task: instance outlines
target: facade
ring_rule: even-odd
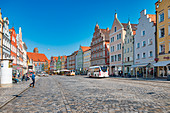
[[[140,12],[140,14],[139,25],[138,23],[136,33],[134,40],[135,38],[134,49],[134,63],[135,65],[131,67],[137,68],[136,69],[136,75],[144,77],[144,78],[153,77],[153,69],[152,64],[156,62],[154,61],[155,57],[155,31],[156,19],[156,15],[148,14],[146,14],[146,9]]]
[[[56,66],[58,59],[58,57],[51,56],[53,57],[51,57],[50,66],[50,71],[56,71],[57,70]]]
[[[122,61],[123,55],[123,48],[122,48],[124,41],[126,33],[126,29],[128,24],[126,23],[120,23],[119,18],[118,20],[117,15],[115,12],[115,18],[113,23],[112,26],[109,37],[110,41],[110,74],[115,75],[117,75],[124,70],[123,67],[123,59]],[[131,24],[132,30],[135,29],[136,24]]]
[[[3,20],[1,11],[1,7],[0,9],[0,59],[2,59],[2,46],[3,32]]]
[[[159,61],[153,66],[157,67],[157,77],[167,77],[168,74],[170,74],[169,71],[170,73],[169,67],[170,67],[169,63],[170,65],[170,7],[169,0],[157,0],[159,1],[155,3],[156,12],[157,24],[156,28],[157,32],[156,33],[157,49],[157,56],[156,61]]]
[[[136,33],[136,29],[133,29],[132,31],[132,27],[130,21],[128,21],[128,24],[126,29],[126,33],[123,46],[123,64],[124,68],[123,75],[127,75],[128,73],[132,75],[133,75],[133,70],[131,70],[131,67],[134,63],[134,59],[133,61],[134,55],[134,36]]]
[[[83,74],[83,69],[84,71],[83,66],[83,57],[84,51],[91,49],[89,48],[91,47],[81,46],[80,45],[76,58],[76,62],[77,60],[76,64],[77,64],[76,68],[77,74]]]
[[[69,70],[76,70],[76,58],[78,51],[76,51],[70,55],[69,64]]]
[[[29,61],[28,64],[29,68],[28,66],[30,72],[31,71],[38,72],[41,71],[45,71],[44,66],[45,68],[45,65],[48,60],[46,56],[44,55],[46,54],[38,53],[38,48],[35,48],[32,54],[32,52],[27,52],[28,60]],[[32,66],[32,71],[31,69]]]
[[[57,61],[56,64],[56,70],[61,70],[61,56],[59,56]]]
[[[16,51],[17,47],[17,40],[16,39],[17,35],[13,26],[9,31],[10,31],[10,35],[11,45],[11,59],[13,59],[13,69],[17,70],[16,69],[15,67],[17,64],[17,49]]]
[[[5,59],[10,59],[11,57],[11,44],[10,40],[9,25],[9,21],[7,17],[4,17],[3,22],[3,31],[2,46],[2,58]]]
[[[61,69],[67,69],[67,56],[61,56]]]
[[[87,74],[88,70],[91,65],[90,60],[91,62],[91,48],[87,49],[89,50],[84,51],[83,56],[83,73],[86,74]]]
[[[23,74],[23,48],[22,35],[21,27],[19,27],[19,35],[18,33],[16,38],[17,42],[17,49],[16,47],[17,53],[17,70],[18,72],[17,73]]]
[[[23,74],[26,74],[28,70],[27,59],[27,47],[24,41],[23,43]]]
[[[109,66],[109,35],[110,31],[109,28],[105,29],[100,29],[98,24],[96,24],[95,28],[95,32],[93,33],[93,37],[91,43],[91,66],[95,66],[100,65],[98,66],[102,65],[106,65]]]
[[[67,69],[70,70],[70,56],[71,55],[67,56]]]

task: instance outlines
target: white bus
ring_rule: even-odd
[[[87,74],[89,77],[109,77],[108,67],[106,66],[92,66],[91,68],[90,66]]]

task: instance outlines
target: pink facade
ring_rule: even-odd
[[[95,28],[95,32],[94,32],[91,44],[91,66],[101,65],[105,65],[109,66],[109,32],[110,32],[109,28],[105,29],[100,29],[98,24],[96,24]]]

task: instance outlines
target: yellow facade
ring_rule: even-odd
[[[170,60],[170,30],[169,32],[170,28],[170,13],[168,16],[168,10],[170,10],[170,0],[157,0],[159,1],[155,3],[157,19],[157,31],[156,35],[157,43],[157,55],[159,59],[159,61],[165,61]],[[161,36],[161,29],[163,29],[164,27],[164,36]],[[163,21],[160,22],[160,21],[162,17],[160,17],[161,14],[164,14],[163,18],[164,17]],[[161,50],[161,46],[163,46],[162,49],[163,47],[163,52],[161,52],[162,48]]]

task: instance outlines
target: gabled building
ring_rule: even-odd
[[[123,48],[122,48],[124,41],[126,33],[127,25],[129,24],[125,23],[121,23],[117,17],[117,13],[115,13],[115,16],[112,26],[109,37],[110,41],[110,74],[115,75],[117,75],[124,70],[123,67]],[[136,24],[131,24],[132,30],[135,29]]]
[[[88,49],[83,52],[83,74],[87,74],[88,70],[91,65],[91,61],[90,63],[91,59],[91,48]]]
[[[57,70],[56,66],[58,59],[58,57],[52,56],[50,62],[50,71],[56,71]]]
[[[4,17],[3,22],[3,31],[2,46],[2,58],[5,59],[10,59],[11,57],[11,43],[9,29],[9,21],[7,17]]]
[[[27,47],[24,41],[23,43],[22,41],[23,45],[23,74],[27,73],[28,69],[27,60]]]
[[[31,69],[30,67],[32,67],[32,72],[33,71],[37,72],[42,71],[44,71],[44,67],[46,63],[48,60],[48,59],[45,54],[39,53],[38,52],[38,48],[35,48],[33,53],[31,52],[27,52],[29,63],[28,67],[29,66],[29,69]],[[30,65],[31,63],[32,65],[33,66]]]
[[[1,9],[0,7],[0,59],[2,59],[2,46],[3,32],[3,21]]]
[[[143,9],[140,13],[139,24],[138,22],[136,33],[134,40],[135,40],[134,47],[134,64],[132,67],[136,69],[136,76],[140,76],[146,78],[155,76],[153,74],[153,64],[155,63],[154,58],[155,60],[155,47],[156,49],[155,40],[155,31],[156,19],[156,15],[150,14],[146,14],[146,8],[144,11]]]
[[[11,45],[11,59],[13,59],[13,69],[16,70],[17,68],[16,69],[17,61],[17,40],[16,39],[17,35],[13,26],[9,31],[10,31],[10,35]]]
[[[105,65],[109,66],[109,35],[110,31],[109,28],[104,29],[100,29],[98,24],[96,24],[95,28],[95,32],[93,33],[93,37],[91,43],[91,66],[98,66]]]
[[[76,57],[77,64],[76,68],[77,74],[83,74],[83,69],[84,71],[83,66],[83,56],[85,51],[90,49],[90,47],[86,46],[80,46]]]
[[[123,45],[123,64],[124,68],[123,75],[127,75],[128,73],[132,75],[133,75],[133,69],[131,69],[131,67],[134,63],[134,59],[133,61],[134,57],[134,36],[136,33],[136,29],[134,26],[132,30],[132,26],[129,20],[127,25],[126,32],[126,33]],[[133,25],[135,25],[134,23]],[[111,49],[113,49],[112,47]],[[137,24],[136,25],[137,27]]]
[[[153,66],[157,67],[157,77],[167,77],[170,71],[169,69],[170,65],[170,1],[168,0],[159,0],[155,3],[156,13],[156,24],[157,22],[156,31],[157,29],[156,34],[157,48],[157,56],[155,60],[158,62]]]
[[[61,70],[61,56],[58,56],[58,58],[56,66],[56,70]]]
[[[69,64],[69,68],[70,66],[69,70],[76,70],[76,58],[78,51],[76,51],[70,55]]]
[[[67,56],[61,56],[61,69],[67,69]]]

